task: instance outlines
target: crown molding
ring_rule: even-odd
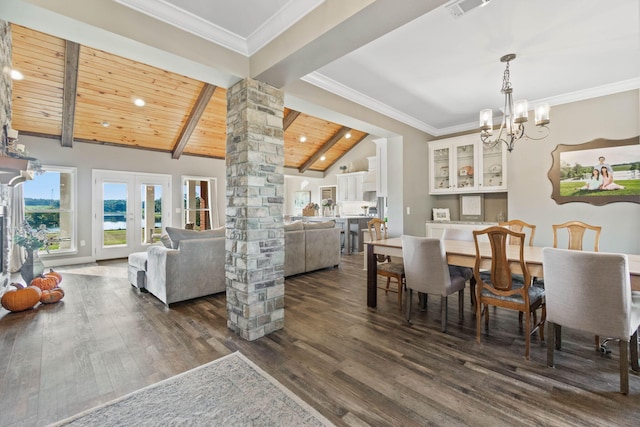
[[[372,110],[401,122],[435,136],[437,129],[411,116],[393,108],[360,92],[354,90],[340,83],[317,72],[313,72],[303,77],[302,80],[368,108]]]
[[[274,15],[273,15],[249,36],[246,41],[246,48],[249,56],[251,56],[295,24],[312,11],[325,2],[325,0],[307,0],[303,2],[291,0]],[[282,23],[288,23],[284,27]]]
[[[530,102],[530,105],[534,105],[538,103],[545,102],[551,106],[564,104],[614,94],[632,90],[640,89],[640,77],[631,79],[604,85],[560,95],[550,97]]]
[[[207,21],[164,0],[113,0],[118,3],[217,44],[248,57],[252,55],[284,32],[321,4],[326,0],[308,0],[304,2],[291,0],[257,29],[246,39],[226,29]]]

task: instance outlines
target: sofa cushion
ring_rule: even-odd
[[[199,239],[203,239],[217,237],[225,237],[225,227],[202,231],[190,230],[170,227],[166,227],[167,234],[169,235],[172,244],[171,248],[177,249],[181,240]]]
[[[290,231],[300,231],[304,229],[304,226],[302,221],[296,221],[288,224],[284,224],[284,230],[285,232]]]
[[[304,223],[303,225],[305,230],[324,229],[331,228],[335,228],[335,223],[334,219],[329,221],[321,222],[314,222]]]

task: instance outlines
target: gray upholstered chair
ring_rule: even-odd
[[[428,294],[441,295],[441,314],[442,332],[446,332],[447,320],[447,308],[448,296],[458,291],[459,297],[459,317],[463,318],[464,291],[466,280],[463,276],[457,273],[450,275],[444,245],[441,240],[403,235],[402,237],[403,257],[406,285],[408,294],[407,299],[407,321],[411,323],[412,294],[414,290],[422,294],[422,300],[425,305]]]
[[[624,394],[628,394],[629,388],[628,368],[629,358],[627,349],[630,348],[632,370],[640,371],[638,360],[638,328],[640,324],[640,292],[631,292],[629,268],[627,256],[623,254],[613,254],[549,248],[543,248],[543,266],[545,281],[548,326],[547,343],[548,348],[547,363],[551,368],[554,364],[554,349],[561,349],[561,330],[562,326],[619,340],[620,358],[619,362],[620,374],[620,391]]]
[[[469,281],[470,285],[470,302],[472,306],[475,304],[475,294],[476,282],[473,276],[473,269],[469,267],[465,267],[450,265],[449,270],[451,275],[460,275],[465,278],[465,281]],[[444,240],[453,240],[473,242],[473,236],[472,229],[454,228],[445,228],[442,238]]]
[[[541,340],[544,340],[545,302],[545,292],[544,288],[532,285],[532,279],[527,267],[524,257],[524,248],[525,234],[514,232],[504,227],[494,226],[486,229],[473,231],[476,250],[476,259],[474,269],[474,276],[477,282],[476,301],[476,341],[480,344],[482,315],[485,315],[485,330],[489,329],[489,305],[515,310],[524,313],[526,327],[525,334],[525,357],[529,360],[531,335],[539,331]],[[483,260],[478,243],[480,236],[487,236],[491,249],[490,267],[486,273],[481,274],[481,265]],[[517,246],[519,250],[518,262],[510,262],[507,256],[507,246]],[[518,265],[521,276],[512,270],[512,263]],[[537,308],[541,308],[541,318],[538,322],[536,312]],[[518,245],[511,245],[507,243],[514,238]]]

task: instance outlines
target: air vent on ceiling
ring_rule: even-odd
[[[455,0],[452,4],[445,6],[449,12],[454,18],[458,18],[472,10],[478,7],[488,4],[490,0]]]

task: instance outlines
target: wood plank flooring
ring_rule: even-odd
[[[91,269],[59,269],[63,274],[64,301],[21,313],[9,313],[0,308],[0,426],[40,426],[56,421],[239,350],[333,422],[342,426],[408,426],[439,425],[514,426],[528,425],[579,426],[640,426],[640,376],[630,373],[630,395],[618,394],[618,346],[612,343],[613,354],[605,356],[592,349],[593,336],[564,330],[562,351],[556,353],[556,369],[546,368],[546,349],[537,336],[532,339],[531,360],[524,360],[524,336],[518,331],[517,314],[504,309],[492,313],[489,335],[483,333],[481,345],[475,342],[475,322],[466,291],[464,321],[458,322],[457,296],[449,297],[449,325],[446,335],[440,332],[440,297],[430,297],[426,313],[420,311],[415,297],[414,324],[408,326],[397,306],[397,295],[379,290],[377,310],[366,309],[366,279],[361,255],[344,256],[340,267],[292,277],[286,280],[285,329],[253,342],[244,341],[227,329],[224,293],[165,307],[159,300],[130,286],[123,271],[115,275],[90,275]],[[126,269],[126,263],[120,261],[99,263],[112,269]]]

